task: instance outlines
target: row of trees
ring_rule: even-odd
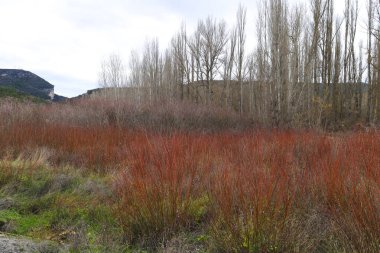
[[[147,42],[141,55],[136,51],[132,51],[128,67],[123,65],[119,56],[113,55],[103,63],[99,83],[104,87],[115,87],[128,86],[128,93],[139,101],[146,100],[151,101],[165,97],[169,99],[175,98],[193,100],[199,103],[215,104],[250,115],[259,122],[270,125],[292,125],[334,127],[341,127],[358,121],[375,124],[380,122],[380,1],[368,0],[367,8],[368,20],[367,24],[358,23],[359,11],[358,0],[346,0],[344,13],[339,13],[334,10],[334,0],[311,0],[308,6],[296,5],[290,8],[286,0],[263,0],[258,7],[259,16],[256,25],[257,44],[253,52],[247,52],[246,37],[247,12],[245,7],[240,6],[237,12],[235,25],[229,29],[224,20],[217,20],[211,17],[199,21],[195,31],[189,34],[185,23],[173,37],[170,46],[161,52],[157,39]],[[366,42],[358,41],[357,34],[365,26],[367,33]],[[115,88],[115,98],[118,93]]]

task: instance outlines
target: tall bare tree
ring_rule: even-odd
[[[158,39],[153,39],[155,40],[148,41],[145,45],[143,56],[142,63],[143,86],[147,87],[149,91],[148,99],[150,102],[158,98],[159,94],[159,87],[161,83],[162,75],[161,77],[162,71],[162,58],[159,49],[159,44]]]
[[[237,20],[236,31],[237,40],[236,47],[236,73],[237,80],[239,84],[240,90],[240,113],[243,113],[243,77],[244,79],[243,72],[243,66],[245,54],[246,31],[246,16],[247,12],[246,8],[241,5],[240,5],[237,12],[236,16]]]
[[[297,112],[306,108],[301,108],[302,106],[301,100],[306,98],[302,98],[304,95],[303,65],[303,59],[304,55],[302,51],[302,38],[304,31],[303,26],[304,20],[303,15],[304,9],[300,6],[295,6],[291,13],[290,22],[290,47],[290,70],[289,95],[288,93],[289,101],[289,106],[288,110],[289,116],[291,121],[297,120]]]
[[[124,64],[119,54],[111,54],[108,58],[102,61],[101,68],[99,75],[99,86],[102,88],[106,88],[103,93],[107,96],[112,95],[115,101],[118,101],[120,98],[120,88],[127,85],[127,80],[126,69]]]
[[[372,92],[372,45],[373,23],[373,19],[374,13],[373,4],[373,0],[368,0],[368,18],[367,37],[368,35],[367,42],[367,69],[368,75],[367,79],[368,85],[367,106],[367,111],[366,120],[368,124],[371,123],[372,119],[372,103],[373,99]]]
[[[190,94],[189,85],[191,81],[191,67],[188,54],[188,39],[186,31],[186,27],[185,24],[182,24],[181,30],[172,40],[173,55],[175,60],[175,65],[178,69],[177,70],[178,75],[177,80],[178,84],[180,87],[180,98],[184,100],[184,91],[185,85],[187,88],[187,97],[189,98]]]
[[[99,86],[103,88],[108,88],[115,87],[117,88],[122,87],[126,85],[126,70],[123,62],[119,54],[111,54],[107,59],[103,60],[102,64],[101,65],[101,70],[99,74]]]
[[[287,111],[288,105],[289,79],[289,40],[288,21],[287,17],[288,9],[286,3],[281,0],[270,0],[269,8],[269,28],[270,50],[271,76],[270,86],[271,102],[271,118],[272,124],[277,125],[282,124],[287,121],[288,115]]]
[[[198,25],[198,32],[200,36],[200,42],[201,44],[200,53],[201,71],[205,78],[206,84],[206,102],[207,104],[211,102],[211,86],[212,82],[215,78],[221,65],[222,53],[227,41],[226,23],[222,21],[217,22],[214,18],[209,17],[204,21],[200,21]]]
[[[230,38],[227,46],[225,49],[223,61],[224,64],[223,69],[224,73],[223,74],[225,89],[224,94],[225,92],[225,106],[230,107],[232,107],[231,94],[231,87],[232,75],[234,67],[235,57],[236,45],[237,35],[237,31],[234,27],[230,33]]]
[[[130,75],[129,76],[129,84],[128,86],[137,88],[136,89],[137,101],[139,104],[142,102],[142,95],[141,91],[142,81],[142,68],[139,55],[137,51],[133,50],[130,57],[129,64]]]

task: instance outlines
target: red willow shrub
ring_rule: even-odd
[[[119,123],[111,124],[107,120],[107,114],[115,106],[102,101],[95,110],[81,105],[39,105],[43,109],[15,104],[0,104],[0,155],[17,157],[21,154],[42,148],[49,152],[49,162],[53,164],[68,164],[115,175],[114,185],[116,206],[115,212],[121,223],[128,240],[154,248],[178,231],[208,228],[211,235],[210,243],[217,252],[314,252],[318,251],[359,252],[378,252],[380,245],[380,133],[376,131],[329,135],[311,131],[275,130],[242,130],[232,132],[228,124],[218,128],[212,123],[209,128],[204,125],[196,131],[187,122],[182,128],[174,127],[169,131],[153,130],[160,122],[159,117],[153,116],[153,112],[130,112],[124,107],[124,118],[118,118]],[[180,122],[181,110],[173,107],[171,115]],[[144,122],[151,125],[145,128],[139,125]],[[128,128],[126,122],[132,122],[133,127]],[[135,115],[129,119],[126,115]]]
[[[377,155],[367,155],[380,149],[379,134],[355,135],[350,134],[334,137],[310,132],[274,131],[259,131],[239,134],[223,133],[218,134],[162,137],[150,137],[149,141],[141,142],[139,148],[135,147],[134,158],[118,178],[116,186],[117,193],[122,199],[118,212],[130,237],[144,238],[156,230],[154,237],[164,239],[169,234],[163,230],[175,231],[194,220],[194,216],[188,215],[189,199],[198,199],[206,196],[207,211],[205,223],[211,227],[213,242],[217,251],[277,252],[312,251],[317,249],[374,252],[378,249],[380,220],[379,213],[379,165]],[[369,144],[363,144],[363,139],[371,142],[370,149],[365,148]],[[363,157],[356,150],[361,150],[365,153]],[[357,149],[354,145],[363,145]],[[174,143],[172,138],[180,141]]]
[[[198,209],[202,203],[200,202],[206,189],[204,180],[210,171],[208,143],[201,139],[182,134],[175,134],[168,137],[156,137],[148,136],[135,146],[129,148],[127,154],[126,168],[119,173],[115,180],[116,193],[120,198],[118,209],[118,213],[125,232],[131,241],[141,240],[146,246],[157,246],[157,239],[161,238],[163,242],[180,229],[189,229],[195,226],[201,214]]]

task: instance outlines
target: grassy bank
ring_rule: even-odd
[[[104,252],[108,251],[119,252],[122,243],[114,241],[122,239],[120,230],[116,224],[116,219],[112,217],[113,202],[109,186],[109,178],[97,176],[96,174],[83,174],[80,170],[69,167],[53,167],[48,164],[44,151],[39,151],[31,157],[21,157],[15,160],[4,159],[0,161],[0,227],[1,231],[12,234],[27,236],[35,239],[55,241],[57,246],[68,246],[71,252]]]

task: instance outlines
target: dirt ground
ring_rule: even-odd
[[[44,241],[40,242],[34,241],[30,239],[22,237],[18,237],[6,234],[0,233],[0,252],[3,253],[34,253],[38,252],[43,253],[56,253],[63,252],[63,249],[54,244],[50,242]]]

